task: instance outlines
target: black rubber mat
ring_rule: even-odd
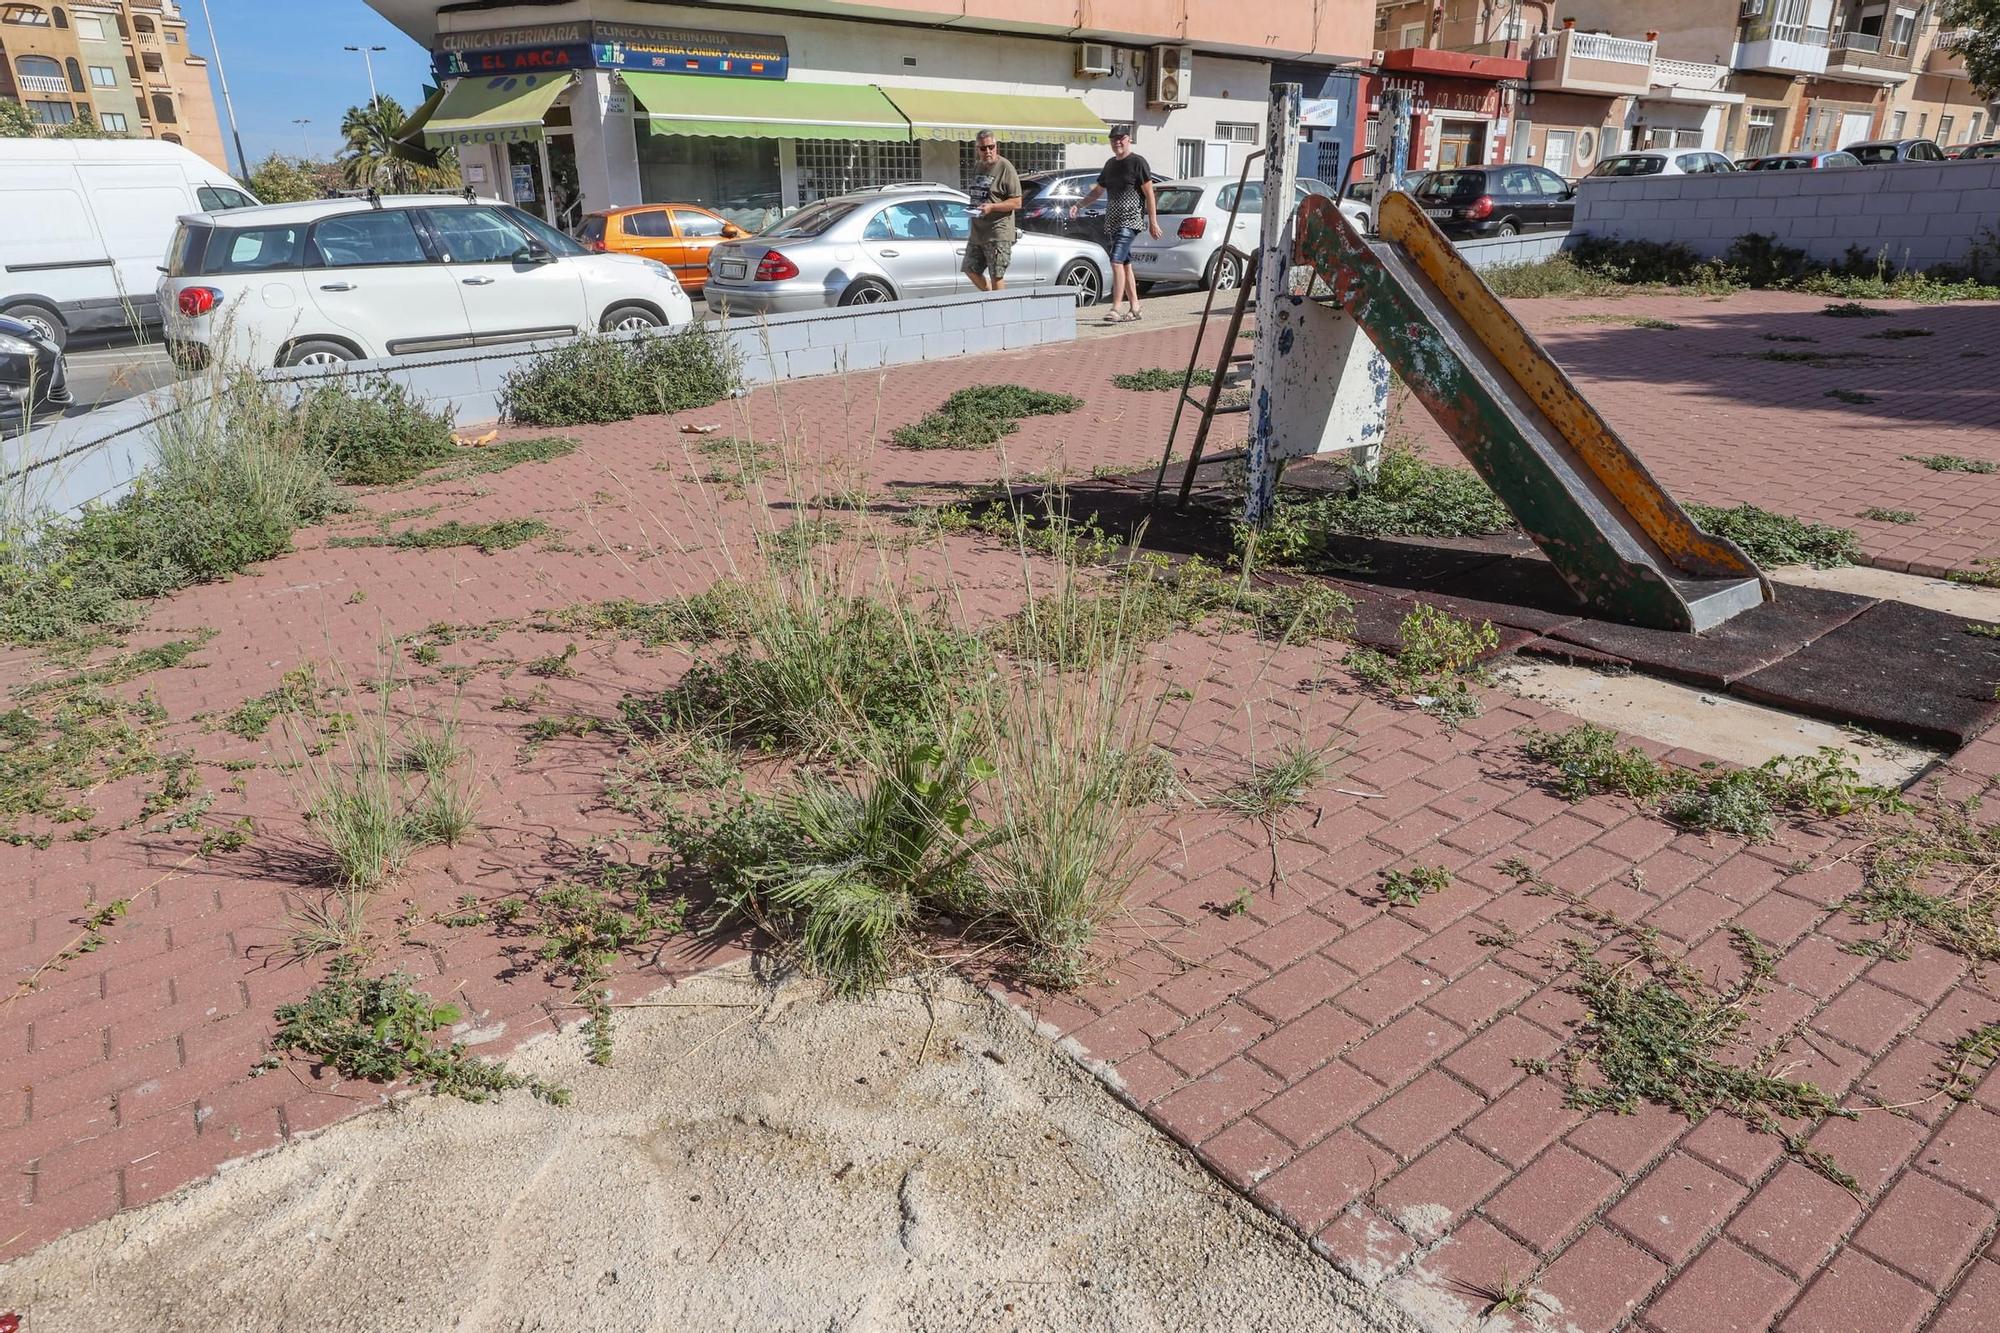
[[[1619,658],[1648,673],[1716,689],[1781,660],[1852,619],[1874,603],[1872,599],[1826,590],[1783,585],[1776,589],[1776,599],[1738,615],[1700,636],[1585,619],[1554,630],[1549,636]]]

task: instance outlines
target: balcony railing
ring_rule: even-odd
[[[62,75],[36,75],[18,74],[15,79],[23,91],[30,92],[68,94],[71,90],[67,81]]]
[[[1568,39],[1570,54],[1579,58],[1649,66],[1653,61],[1654,44],[1639,40],[1618,38],[1602,34],[1576,32],[1572,30],[1553,30],[1540,33],[1535,52],[1535,58],[1554,58],[1560,54],[1564,40]]]
[[[1852,31],[1839,33],[1834,42],[1835,49],[1846,51],[1855,51],[1875,54],[1880,52],[1882,43],[1880,34],[1874,34]]]
[[[1835,34],[1830,47],[1829,69],[1881,82],[1898,82],[1911,70],[1913,51],[1907,42],[1885,41],[1882,34],[1849,31]]]
[[[1715,64],[1661,58],[1654,61],[1652,67],[1652,82],[1659,86],[1687,88],[1696,91],[1724,91],[1726,87],[1730,72],[1729,67]]]

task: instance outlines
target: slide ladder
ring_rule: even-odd
[[[1377,203],[1379,242],[1372,244],[1353,228],[1330,197],[1308,195],[1298,215],[1294,256],[1331,290],[1330,300],[1354,319],[1585,603],[1601,616],[1647,627],[1700,632],[1772,597],[1770,584],[1736,545],[1699,529],[1407,194],[1393,191]]]

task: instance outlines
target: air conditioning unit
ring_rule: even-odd
[[[1755,18],[1764,14],[1766,7],[1766,0],[1743,0],[1740,12],[1742,18]]]
[[[1080,77],[1102,77],[1114,74],[1114,50],[1109,44],[1085,42],[1077,47],[1075,72]]]
[[[1192,70],[1193,48],[1189,46],[1162,46],[1154,49],[1148,99],[1149,105],[1168,107],[1186,106],[1192,91]]]

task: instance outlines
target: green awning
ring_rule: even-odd
[[[990,129],[1001,142],[1057,144],[1108,144],[1108,126],[1077,98],[998,94],[889,87],[882,91],[911,124],[917,140],[972,141],[981,130]]]
[[[534,141],[542,138],[544,117],[555,100],[570,84],[574,75],[565,72],[554,74],[538,74],[462,77],[450,86],[424,126],[424,143],[435,148],[459,148],[475,145]]]
[[[393,135],[388,150],[390,156],[396,159],[433,167],[438,165],[436,154],[423,146],[422,133],[445,97],[445,91],[440,89],[431,93],[426,99]]]
[[[694,75],[627,73],[621,77],[641,108],[649,129],[656,134],[758,138],[911,141],[910,125],[879,89],[870,85],[813,83]]]

